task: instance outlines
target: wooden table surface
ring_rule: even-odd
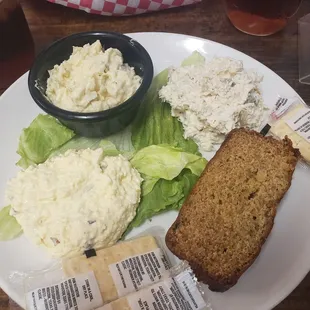
[[[23,8],[34,39],[37,52],[55,40],[76,32],[95,30],[125,32],[140,32],[155,31],[181,33],[201,37],[219,42],[246,53],[269,67],[291,85],[310,106],[310,86],[300,84],[298,80],[298,39],[297,20],[302,16],[310,12],[310,0],[305,0],[296,16],[290,22],[284,31],[269,37],[254,37],[246,35],[236,30],[230,23],[226,17],[220,0],[206,0],[196,5],[132,17],[117,18],[91,15],[84,12],[67,8],[40,0],[22,0]],[[310,310],[310,272],[299,286],[281,303],[274,310]],[[20,309],[14,302],[9,300],[5,293],[0,288],[0,309]]]

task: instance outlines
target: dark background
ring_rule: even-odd
[[[310,106],[310,86],[298,83],[298,33],[297,20],[310,12],[310,0],[304,0],[299,11],[290,21],[289,25],[281,32],[269,37],[254,37],[241,33],[232,26],[226,17],[222,4],[220,0],[204,0],[200,3],[195,5],[131,17],[110,17],[91,15],[84,12],[49,3],[44,0],[21,0],[22,4],[35,44],[36,52],[38,52],[55,40],[73,33],[92,30],[115,31],[124,33],[137,32],[158,31],[180,33],[201,37],[222,43],[245,53],[261,62],[273,70],[294,88]],[[310,310],[310,275],[309,273],[299,286],[281,303],[274,310]],[[20,309],[14,302],[10,301],[4,292],[0,288],[0,309]]]

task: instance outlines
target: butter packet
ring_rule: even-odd
[[[25,301],[28,309],[35,310],[68,310],[72,309],[91,310],[106,304],[121,297],[163,280],[171,276],[171,264],[167,257],[166,253],[160,245],[161,243],[160,238],[150,234],[144,235],[118,243],[108,248],[98,249],[90,249],[80,256],[65,258],[59,261],[51,267],[44,270],[31,272],[27,274],[24,280]]]
[[[267,132],[276,137],[283,139],[287,136],[293,143],[293,147],[299,149],[303,160],[306,164],[310,164],[310,108],[306,105],[296,98],[287,98],[279,97],[275,106],[272,112],[268,123],[262,131],[265,135]]]
[[[160,309],[181,310],[188,310],[192,309],[201,310],[212,310],[211,304],[201,287],[187,262],[184,261],[171,269],[171,277],[165,279],[150,286],[121,298],[99,308],[96,310],[156,310]]]

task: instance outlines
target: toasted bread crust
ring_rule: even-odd
[[[300,154],[298,150],[293,148],[291,141],[286,137],[282,142],[271,137],[265,137],[254,131],[247,130],[242,128],[233,130],[229,134],[216,154],[209,162],[198,181],[187,198],[181,209],[177,218],[168,231],[165,238],[168,248],[178,257],[183,260],[187,260],[193,269],[199,281],[209,285],[209,289],[213,291],[223,292],[235,285],[241,276],[253,263],[259,254],[263,245],[268,237],[273,227],[277,206],[291,185],[292,176]],[[258,146],[262,143],[264,144],[269,143],[271,149],[283,149],[289,163],[287,170],[287,180],[285,180],[285,187],[282,188],[279,197],[273,201],[268,210],[268,217],[266,216],[264,229],[262,234],[257,238],[260,240],[250,255],[245,259],[245,263],[234,270],[229,274],[218,275],[209,270],[208,265],[212,264],[212,262],[200,260],[193,254],[193,250],[187,248],[186,239],[191,237],[184,233],[185,230],[196,231],[200,234],[204,234],[204,227],[194,227],[188,218],[194,208],[198,204],[203,204],[201,211],[202,216],[208,212],[209,204],[209,196],[204,193],[204,187],[208,185],[208,179],[212,172],[210,172],[223,156],[227,151],[233,151],[235,147],[230,145],[234,137],[241,134],[247,136],[250,140],[254,139]],[[200,243],[196,234],[192,238],[191,242]],[[207,243],[203,243],[205,253],[208,253]],[[179,227],[182,227],[182,232],[179,232]],[[217,208],[223,208],[220,204]],[[234,174],[230,177],[234,178]],[[192,215],[197,217],[197,214]],[[195,200],[200,199],[200,201]]]

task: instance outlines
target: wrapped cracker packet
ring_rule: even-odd
[[[96,250],[92,249],[86,251],[84,255],[74,257],[66,258],[58,262],[53,266],[44,270],[29,273],[24,280],[24,287],[27,309],[36,310],[68,310],[73,309],[88,310],[96,308],[136,291],[137,291],[171,276],[171,264],[164,250],[160,245],[161,243],[160,239],[150,235],[145,235],[126,241],[120,242],[111,247]]]
[[[83,10],[89,13],[94,14],[113,16],[123,16],[134,15],[166,9],[193,4],[196,3],[201,2],[201,0],[47,0],[50,2],[63,5],[72,8]]]
[[[178,265],[171,268],[171,277],[165,279],[152,285],[130,294],[97,309],[98,310],[156,310],[160,309],[183,310],[188,310],[192,309],[201,310],[210,310],[212,309],[207,297],[200,286],[187,262],[183,261]]]
[[[140,289],[151,284],[159,281],[163,278],[170,276],[170,263],[155,237],[150,235],[119,243],[109,248],[102,249],[96,252],[96,255],[89,257],[83,256],[66,259],[62,262],[63,269],[66,276],[70,276],[91,271],[95,273],[104,303],[106,303]]]

